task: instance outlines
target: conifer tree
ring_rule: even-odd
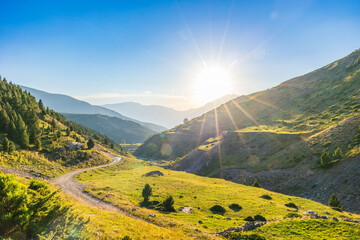
[[[144,199],[144,202],[148,202],[149,199],[152,194],[152,189],[150,185],[148,184],[147,183],[142,191],[142,195]]]
[[[9,141],[8,153],[10,154],[17,149],[16,148],[16,147],[14,143],[15,142]]]
[[[40,98],[38,105],[39,105],[39,109],[42,111],[46,111],[43,103],[41,99]]]
[[[95,143],[91,137],[88,141],[87,145],[89,149],[92,149],[95,145]]]
[[[35,123],[31,126],[30,131],[30,142],[33,143],[34,143],[40,138],[41,134],[41,130],[37,123]]]
[[[329,152],[323,152],[320,158],[321,162],[321,166],[325,167],[330,165],[332,160],[332,159],[329,154]]]
[[[335,151],[333,155],[335,159],[339,159],[343,158],[344,155],[343,154],[342,150],[338,147]]]
[[[330,198],[328,202],[328,205],[333,208],[337,210],[342,210],[343,206],[341,206],[340,201],[335,193],[333,193]]]
[[[2,132],[6,132],[8,128],[10,123],[10,119],[7,113],[4,109],[1,109],[0,114],[0,131]]]
[[[259,184],[257,179],[255,177],[255,179],[252,185],[253,187],[257,187],[261,188],[260,184]]]
[[[9,146],[9,141],[7,137],[6,137],[3,139],[2,146],[3,144],[3,148],[2,148],[4,152],[8,152]]]

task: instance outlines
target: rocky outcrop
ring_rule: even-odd
[[[146,177],[151,176],[164,176],[164,174],[162,172],[158,171],[152,171],[145,174]]]

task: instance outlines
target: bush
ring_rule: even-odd
[[[253,217],[249,216],[247,217],[243,220],[250,222],[251,222],[255,221]]]
[[[284,218],[301,218],[302,216],[300,214],[292,212],[293,213],[288,213],[287,216],[286,214]]]
[[[333,193],[330,198],[328,202],[328,205],[333,208],[333,209],[338,211],[342,211],[343,206],[341,206],[340,201],[337,196],[337,195]]]
[[[286,207],[298,209],[297,205],[293,203],[286,203],[285,205]]]
[[[267,200],[271,200],[273,198],[271,196],[267,195],[263,195],[259,198],[262,198]]]
[[[236,212],[240,211],[242,208],[239,204],[234,204],[234,203],[230,205],[229,204],[229,208]]]
[[[133,239],[129,236],[127,235],[123,237],[122,240],[131,240]]]
[[[254,215],[254,220],[257,221],[267,221],[266,218],[260,215],[256,215],[255,217]]]
[[[171,211],[171,212],[175,211],[174,207],[173,204],[174,206],[174,201],[172,196],[170,196],[165,199],[167,200],[164,200],[162,204],[165,210],[167,211]]]
[[[214,205],[214,206],[210,208],[210,211],[214,214],[218,214],[222,215],[226,212],[225,208],[220,205]]]
[[[266,238],[256,233],[232,233],[230,239],[231,240],[266,240]]]

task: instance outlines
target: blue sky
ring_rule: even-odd
[[[360,1],[306,1],[242,1],[238,0],[200,1],[25,1],[0,1],[1,16],[0,21],[0,74],[15,83],[51,92],[67,94],[87,101],[94,104],[134,101],[146,104],[159,104],[184,109],[201,105],[206,100],[195,98],[193,88],[195,79],[205,64],[219,66],[228,70],[232,80],[232,87],[230,93],[245,94],[270,88],[288,79],[314,70],[348,54],[360,47]]]

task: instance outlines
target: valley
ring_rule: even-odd
[[[165,1],[63,1],[0,1],[1,16],[0,29],[0,240],[310,240],[360,240],[360,0],[309,1],[263,0],[257,1],[187,0]]]

